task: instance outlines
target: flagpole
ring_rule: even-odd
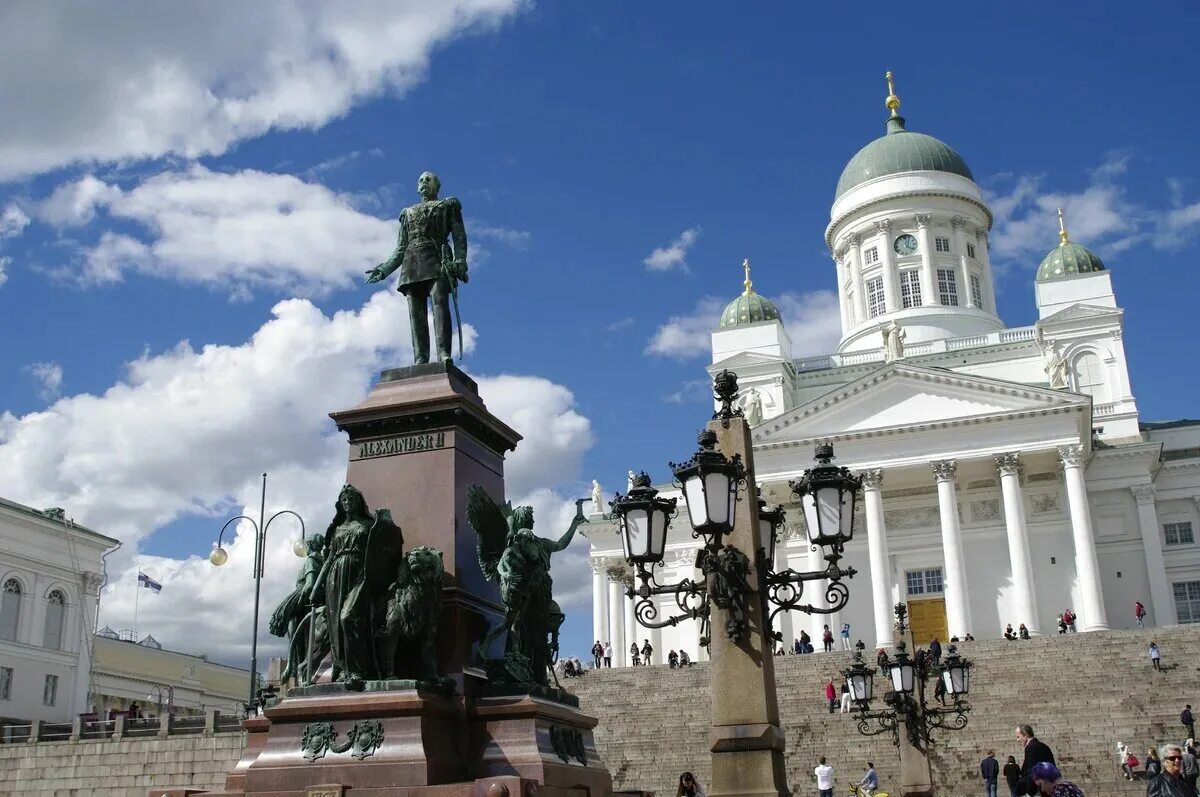
[[[254,566],[255,590],[254,616],[252,634],[252,651],[249,696],[249,702],[252,706],[255,702],[255,692],[257,684],[257,634],[259,623],[259,610],[261,581],[263,573],[263,567],[265,532],[264,524],[265,508],[265,493],[267,473],[263,472],[262,477],[262,484],[260,508],[260,517],[255,537],[255,562]]]
[[[135,611],[134,634],[134,642],[138,642],[138,606],[140,598],[140,591],[141,587],[140,580],[140,570],[139,573],[139,579],[135,583]]]

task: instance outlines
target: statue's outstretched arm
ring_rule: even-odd
[[[368,272],[368,282],[377,282],[387,278],[402,264],[408,243],[407,228],[405,212],[403,210],[399,218],[400,226],[397,245],[391,255],[374,269]]]
[[[585,517],[582,511],[582,505],[585,499],[580,499],[576,501],[576,514],[567,530],[558,541],[544,540],[548,550],[552,553],[560,551],[568,547],[579,525],[585,522]]]

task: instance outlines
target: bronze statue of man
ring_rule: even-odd
[[[453,296],[457,313],[457,281],[468,282],[467,242],[460,201],[455,198],[437,199],[441,185],[438,176],[428,171],[421,174],[418,180],[418,191],[423,200],[401,211],[399,239],[396,248],[388,259],[368,272],[367,283],[376,283],[385,279],[399,267],[401,275],[397,289],[407,296],[415,364],[429,363],[430,357],[427,303],[432,298],[435,339],[438,358],[444,362],[451,362],[452,336],[450,301]],[[459,324],[459,343],[461,356],[461,318]]]

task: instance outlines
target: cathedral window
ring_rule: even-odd
[[[1172,584],[1177,614],[1177,622],[1184,624],[1200,622],[1200,581],[1190,581],[1186,582],[1176,582]]]
[[[58,650],[62,649],[63,626],[64,626],[66,602],[64,594],[59,590],[55,590],[48,595],[44,631],[43,647]]]
[[[1076,392],[1090,395],[1095,403],[1105,403],[1109,401],[1105,367],[1097,355],[1089,352],[1085,352],[1075,359],[1073,371],[1073,387]]]
[[[876,277],[866,282],[868,312],[868,316],[872,318],[876,317],[886,312],[886,307],[884,295],[883,281],[882,277]]]
[[[47,674],[45,678],[43,698],[43,705],[48,706],[55,706],[57,697],[58,676]]]
[[[942,594],[944,589],[942,569],[937,567],[932,569],[907,571],[906,579],[907,594],[911,596],[916,595],[935,595]]]
[[[873,264],[879,262],[879,255],[877,247],[871,247],[864,250],[864,260],[867,265]]]
[[[1194,543],[1194,537],[1191,521],[1186,522],[1168,523],[1164,524],[1164,529],[1165,541],[1167,545],[1189,545]]]
[[[938,269],[937,274],[940,303],[945,306],[958,306],[959,302],[958,297],[955,273],[953,269]]]
[[[920,284],[919,271],[914,269],[900,272],[900,282],[902,305],[905,308],[920,307],[922,303]]]
[[[970,287],[973,304],[977,307],[983,307],[983,302],[982,297],[981,282],[979,277],[975,275],[970,275]]]
[[[969,243],[966,244],[967,254],[969,258],[974,259],[976,258],[976,252],[974,244]]]
[[[950,246],[950,240],[947,238],[936,237],[935,240],[935,248],[937,252],[949,253],[951,251]]]
[[[9,579],[4,584],[0,594],[0,639],[5,640],[15,641],[17,637],[22,596],[22,589],[20,583],[15,579]]]

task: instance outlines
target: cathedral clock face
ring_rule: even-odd
[[[916,238],[909,234],[904,234],[897,237],[894,242],[894,251],[900,255],[909,255],[913,254],[917,251],[918,245]]]

